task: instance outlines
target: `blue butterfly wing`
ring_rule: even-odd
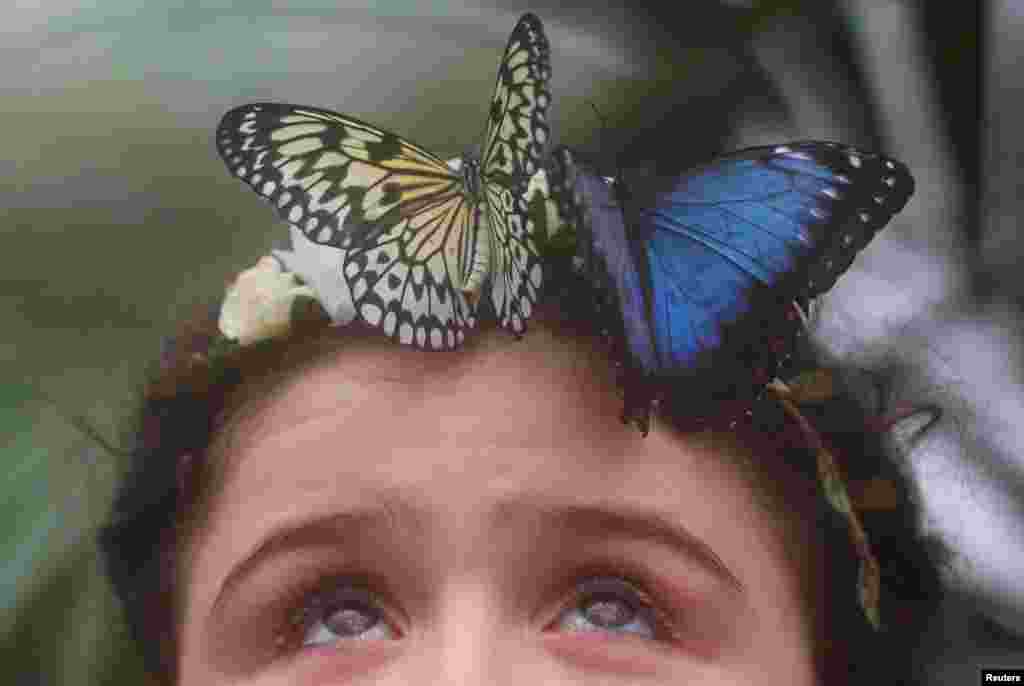
[[[764,307],[787,307],[792,301],[813,297],[829,289],[878,230],[906,205],[915,185],[905,164],[833,142],[799,142],[781,146],[753,148],[719,158],[711,164],[676,178],[669,188],[636,212],[636,231],[643,239],[651,307],[650,321],[656,345],[658,370],[665,376],[688,374],[727,342],[730,328]]]
[[[635,247],[627,238],[623,212],[611,184],[574,159],[567,149],[563,148],[556,152],[560,159],[567,186],[573,190],[579,211],[577,223],[578,247],[583,266],[592,282],[597,282],[605,292],[614,294],[628,348],[638,365],[646,372],[655,372],[657,363],[656,352],[648,321],[643,279]]]
[[[650,412],[657,387],[649,382],[657,370],[657,357],[649,321],[643,256],[639,245],[627,232],[619,186],[593,172],[591,167],[580,162],[570,150],[561,146],[552,151],[548,169],[551,195],[561,222],[574,230],[574,271],[594,288],[585,295],[592,307],[591,315],[611,344],[614,358],[621,363],[619,382],[623,386],[625,402],[622,417],[624,423],[635,422],[646,436],[649,428]]]

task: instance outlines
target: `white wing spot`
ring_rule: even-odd
[[[267,196],[270,196],[276,188],[276,184],[272,181],[267,180],[269,181],[265,182],[262,188],[262,193]]]
[[[863,211],[858,213],[858,216],[862,223],[868,223],[871,217],[869,213]]]
[[[318,235],[317,239],[321,242],[328,242],[330,239],[333,233],[329,227],[325,226],[321,230]]]
[[[530,280],[535,289],[539,289],[541,285],[542,279],[542,275],[543,271],[540,264],[535,264],[530,274]]]
[[[368,289],[368,283],[366,278],[359,278],[351,289],[353,298],[354,300],[358,300],[362,298]]]
[[[891,188],[895,187],[896,181],[895,177],[889,176],[890,177],[885,177],[883,180],[884,183]]]
[[[313,167],[314,170],[318,170],[328,168],[342,166],[349,163],[350,159],[334,151],[327,151],[322,153]]]
[[[397,314],[393,311],[389,311],[385,317],[383,327],[386,334],[390,336],[394,333],[397,323]]]
[[[885,165],[888,169],[893,170],[896,168],[894,163],[889,160],[885,160]]]
[[[443,340],[441,332],[438,328],[432,328],[430,334],[430,346],[435,349],[443,348]]]
[[[327,125],[320,123],[310,123],[309,122],[284,126],[272,131],[269,136],[272,141],[284,141],[289,140],[303,136],[317,134],[327,130]],[[282,118],[281,122],[286,122],[286,118]]]
[[[885,204],[884,203],[885,199],[883,196],[879,195],[874,195],[873,198],[876,204],[881,205]]]
[[[299,222],[302,217],[303,213],[302,207],[296,203],[289,212],[289,221],[293,223]]]
[[[278,201],[278,207],[282,208],[290,202],[292,197],[291,192],[285,191],[279,196]]]
[[[838,199],[839,195],[838,191],[832,188],[826,188],[821,191],[821,194],[830,198],[834,200]]]
[[[295,175],[302,167],[304,163],[300,160],[292,160],[280,166],[280,171],[285,182],[289,185],[294,185],[295,181]]]
[[[851,165],[855,168],[860,168],[862,163],[861,159],[858,155],[854,154],[850,154],[848,158]]]
[[[364,319],[371,325],[375,326],[379,324],[383,313],[379,307],[371,303],[365,303],[361,309],[361,313]]]
[[[777,146],[773,152],[777,154],[784,154],[791,153],[792,149],[786,146]]]
[[[827,216],[820,208],[814,207],[816,208],[811,208],[810,213],[813,216],[818,219],[823,219]]]
[[[307,137],[280,146],[278,149],[279,154],[286,156],[296,156],[305,154],[321,148],[323,146],[319,137]]]
[[[424,326],[420,326],[416,328],[416,333],[415,337],[417,346],[423,347],[424,343],[426,339],[426,331]]]
[[[242,177],[246,175],[248,171],[247,167],[244,166],[240,166],[236,171],[237,176]]]

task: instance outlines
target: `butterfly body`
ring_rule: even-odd
[[[636,189],[620,177],[609,182],[580,164],[566,148],[555,151],[553,174],[572,195],[558,204],[574,214],[584,269],[610,294],[629,365],[637,377],[723,388],[722,397],[738,397],[770,380],[798,334],[800,323],[792,308],[830,289],[858,253],[908,200],[915,186],[908,169],[900,162],[836,143],[811,141],[743,150],[722,157],[698,169]],[[650,392],[645,381],[643,393],[634,393],[633,412],[645,422]]]
[[[397,135],[350,116],[317,107],[275,103],[256,103],[238,107],[225,114],[217,130],[217,149],[230,170],[274,206],[279,216],[314,242],[344,251],[342,272],[359,318],[402,343],[429,350],[447,350],[460,346],[467,331],[476,325],[478,305],[484,296],[498,322],[518,336],[524,332],[543,279],[535,238],[536,226],[526,210],[526,180],[539,169],[548,134],[550,60],[548,44],[540,20],[530,13],[520,18],[508,42],[500,66],[479,153],[468,153],[452,163]]]

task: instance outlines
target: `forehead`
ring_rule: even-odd
[[[299,433],[307,422],[325,421],[337,425],[352,421],[352,433],[369,439],[374,431],[381,432],[381,444],[395,445],[405,440],[422,447],[458,442],[514,441],[518,443],[571,438],[572,427],[550,436],[542,419],[573,420],[576,431],[583,426],[621,441],[623,434],[618,423],[622,403],[616,393],[608,361],[589,341],[556,335],[543,327],[536,327],[518,342],[502,331],[479,332],[463,349],[453,352],[423,352],[364,336],[341,339],[300,367],[246,389],[241,408],[219,437],[222,444],[227,437],[232,447],[228,461],[268,435]]]
[[[557,335],[543,327],[534,327],[523,340],[514,341],[503,331],[481,333],[463,350],[452,353],[428,353],[365,339],[350,340],[276,383],[256,391],[214,446],[225,477],[219,499],[226,509],[253,508],[254,493],[266,500],[266,508],[290,510],[311,506],[305,491],[313,489],[328,508],[361,492],[405,491],[427,509],[465,513],[523,492],[563,501],[610,501],[675,511],[710,488],[734,492],[736,498],[750,500],[743,479],[737,479],[735,463],[721,454],[739,449],[720,437],[682,437],[656,423],[648,439],[620,420],[622,406],[607,359],[587,341]]]

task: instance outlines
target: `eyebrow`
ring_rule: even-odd
[[[566,504],[546,498],[522,496],[499,502],[494,511],[494,521],[507,521],[511,519],[532,518],[539,523],[541,531],[558,530],[587,538],[613,538],[648,541],[661,545],[686,558],[692,560],[738,592],[745,593],[745,586],[710,546],[684,527],[657,511],[604,503]],[[236,586],[267,559],[283,551],[353,537],[370,530],[397,530],[401,527],[423,528],[427,519],[426,512],[399,498],[389,497],[371,506],[283,523],[269,532],[256,547],[233,568],[221,584],[211,608],[211,615]]]
[[[411,524],[422,525],[423,520],[422,511],[415,509],[403,500],[388,498],[378,504],[325,515],[318,515],[286,521],[272,528],[261,540],[229,573],[221,583],[211,609],[211,616],[237,585],[266,560],[286,551],[300,549],[304,547],[345,540],[368,530],[397,530],[400,525]]]
[[[523,516],[537,517],[542,530],[560,530],[582,538],[614,538],[647,541],[666,547],[678,555],[692,560],[738,592],[745,593],[745,586],[709,545],[683,526],[657,510],[602,503],[568,504],[549,502],[547,498],[528,498],[499,503],[497,513],[508,517]]]

